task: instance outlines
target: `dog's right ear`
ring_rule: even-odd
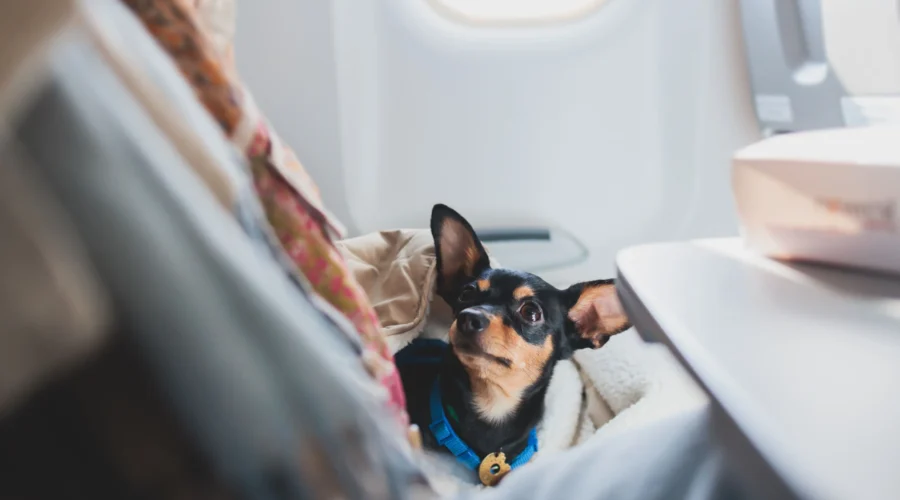
[[[598,348],[603,346],[611,336],[627,330],[631,325],[623,307],[619,300],[614,280],[610,279],[580,283],[573,285],[563,292],[563,301],[568,310],[568,319],[572,322],[573,330],[568,332],[570,341],[573,349],[590,348]]]
[[[475,279],[490,267],[489,257],[470,224],[454,210],[442,204],[438,204],[433,207],[431,219],[431,229],[434,240],[437,263],[437,293],[450,304],[454,302],[464,284]]]

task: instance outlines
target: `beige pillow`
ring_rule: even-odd
[[[374,309],[392,352],[396,352],[418,336],[444,338],[453,320],[451,309],[442,299],[434,294],[437,274],[433,235],[426,229],[408,229],[378,232],[336,242],[346,262],[350,271],[366,293]],[[491,266],[499,267],[496,261],[491,258]]]

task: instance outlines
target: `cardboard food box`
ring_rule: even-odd
[[[879,126],[804,132],[774,136],[740,150],[733,157],[732,183],[743,236],[749,248],[772,258],[823,263],[900,274],[900,241],[898,204],[900,200],[900,127]]]

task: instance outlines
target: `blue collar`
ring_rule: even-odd
[[[439,444],[447,449],[462,463],[472,470],[477,470],[482,461],[474,451],[459,438],[446,418],[440,391],[440,377],[437,377],[430,393],[430,407],[432,423],[428,427]],[[529,434],[527,447],[508,465],[514,469],[528,462],[537,451],[538,445],[536,433],[536,429],[532,428]]]

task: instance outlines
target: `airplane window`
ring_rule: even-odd
[[[453,17],[467,22],[483,24],[531,24],[567,20],[577,18],[589,13],[603,5],[608,0],[430,0],[439,10]]]

